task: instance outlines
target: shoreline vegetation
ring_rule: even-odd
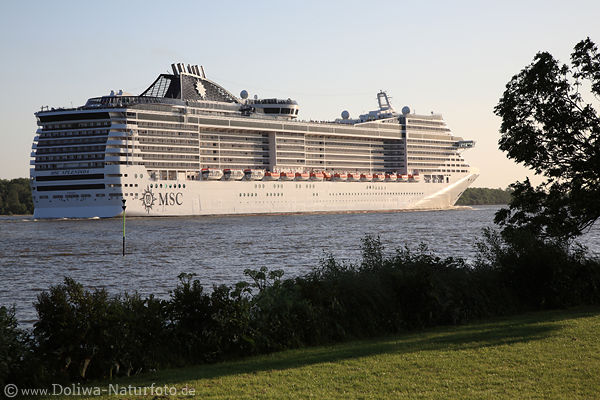
[[[32,215],[34,209],[33,204],[30,183],[28,178],[17,178],[16,179],[8,180],[0,179],[0,215]]]
[[[0,179],[0,215],[32,215],[34,210],[29,179],[25,178],[17,178],[10,180]],[[456,203],[456,206],[485,205],[494,205],[507,204],[510,202],[511,194],[510,190],[482,188],[467,188]]]
[[[498,234],[488,230],[479,248],[480,257],[471,264],[460,258],[439,258],[422,245],[416,249],[405,248],[386,251],[378,238],[367,236],[362,241],[362,258],[353,263],[339,262],[331,256],[326,257],[306,275],[284,279],[282,270],[245,270],[248,280],[232,285],[220,285],[208,290],[191,274],[179,274],[179,282],[167,299],[131,294],[110,295],[104,289],[88,289],[69,278],[39,294],[35,303],[37,320],[32,330],[21,329],[12,308],[0,307],[0,361],[0,385],[12,383],[26,387],[81,383],[135,376],[146,372],[233,360],[290,350],[406,333],[448,325],[456,326],[501,316],[517,315],[524,312],[579,306],[596,306],[600,304],[600,260],[591,258],[577,246],[561,246],[529,236],[514,237],[508,243]]]
[[[77,384],[72,391],[85,393],[83,388],[101,388],[103,394],[111,389],[123,397],[153,397],[129,395],[151,390],[152,386],[178,393],[187,392],[198,398],[240,399],[320,398],[366,398],[370,397],[402,399],[427,398],[443,398],[462,399],[485,398],[509,399],[522,398],[587,399],[596,397],[598,392],[597,372],[600,368],[600,359],[591,355],[600,353],[600,341],[595,333],[600,329],[600,307],[579,307],[565,310],[535,312],[491,319],[458,326],[432,328],[421,331],[330,345],[290,350],[238,360],[144,373],[134,377]],[[115,395],[103,395],[83,397],[101,400],[114,399]],[[65,400],[72,397],[64,394],[50,397]]]

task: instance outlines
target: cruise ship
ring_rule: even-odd
[[[338,119],[327,122],[299,121],[299,105],[293,99],[259,98],[243,90],[238,97],[207,77],[203,66],[171,64],[172,72],[161,74],[140,96],[114,90],[107,96],[90,98],[85,105],[74,108],[43,108],[36,113],[38,127],[32,146],[30,175],[36,218],[106,218],[126,214],[132,216],[180,216],[237,214],[353,212],[444,209],[452,207],[465,189],[477,178],[478,172],[464,161],[462,153],[476,143],[453,135],[440,114],[418,115],[405,106],[397,113],[384,90],[377,94],[377,109],[354,118],[345,110]]]

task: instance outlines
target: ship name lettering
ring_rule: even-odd
[[[175,193],[173,192],[169,192],[171,193],[158,193],[159,201],[159,205],[182,205],[183,203],[183,195],[181,192]]]

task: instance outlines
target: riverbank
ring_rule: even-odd
[[[445,327],[382,338],[287,351],[237,361],[166,370],[125,379],[98,383],[100,390],[134,388],[164,388],[181,393],[193,391],[195,397],[216,399],[295,398],[392,398],[462,399],[483,398],[509,399],[520,398],[588,399],[596,397],[600,387],[597,372],[600,368],[600,339],[597,334],[600,329],[600,307],[530,313],[508,318],[501,318],[455,327]],[[88,397],[95,399],[113,399],[120,396],[105,395]],[[147,396],[133,395],[126,398],[157,398],[147,392]],[[53,396],[48,398],[65,400],[70,396]],[[167,398],[174,399],[187,397],[174,395]]]

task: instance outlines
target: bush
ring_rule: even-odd
[[[282,270],[269,271],[265,268],[244,271],[252,282],[217,286],[208,293],[193,274],[180,274],[178,284],[167,300],[132,295],[110,296],[103,290],[87,290],[70,278],[39,295],[35,305],[38,315],[32,338],[18,327],[12,310],[0,307],[0,383],[12,380],[47,382],[83,380],[135,374],[152,369],[201,363],[304,346],[386,334],[444,324],[458,324],[490,316],[531,310],[600,303],[600,262],[585,257],[584,249],[541,240],[518,231],[508,237],[487,230],[486,240],[480,243],[479,259],[471,265],[458,258],[439,258],[423,246],[413,250],[406,248],[387,254],[379,238],[367,237],[362,240],[362,259],[356,263],[340,263],[331,256],[325,258],[307,275],[284,280]]]
[[[600,304],[600,261],[586,257],[587,250],[578,244],[549,239],[542,239],[525,230],[505,231],[503,236],[488,229],[485,233],[486,240],[480,244],[480,264],[498,272],[498,283],[510,289],[514,297],[513,302],[518,305],[518,309],[541,309],[565,307],[583,304]]]

